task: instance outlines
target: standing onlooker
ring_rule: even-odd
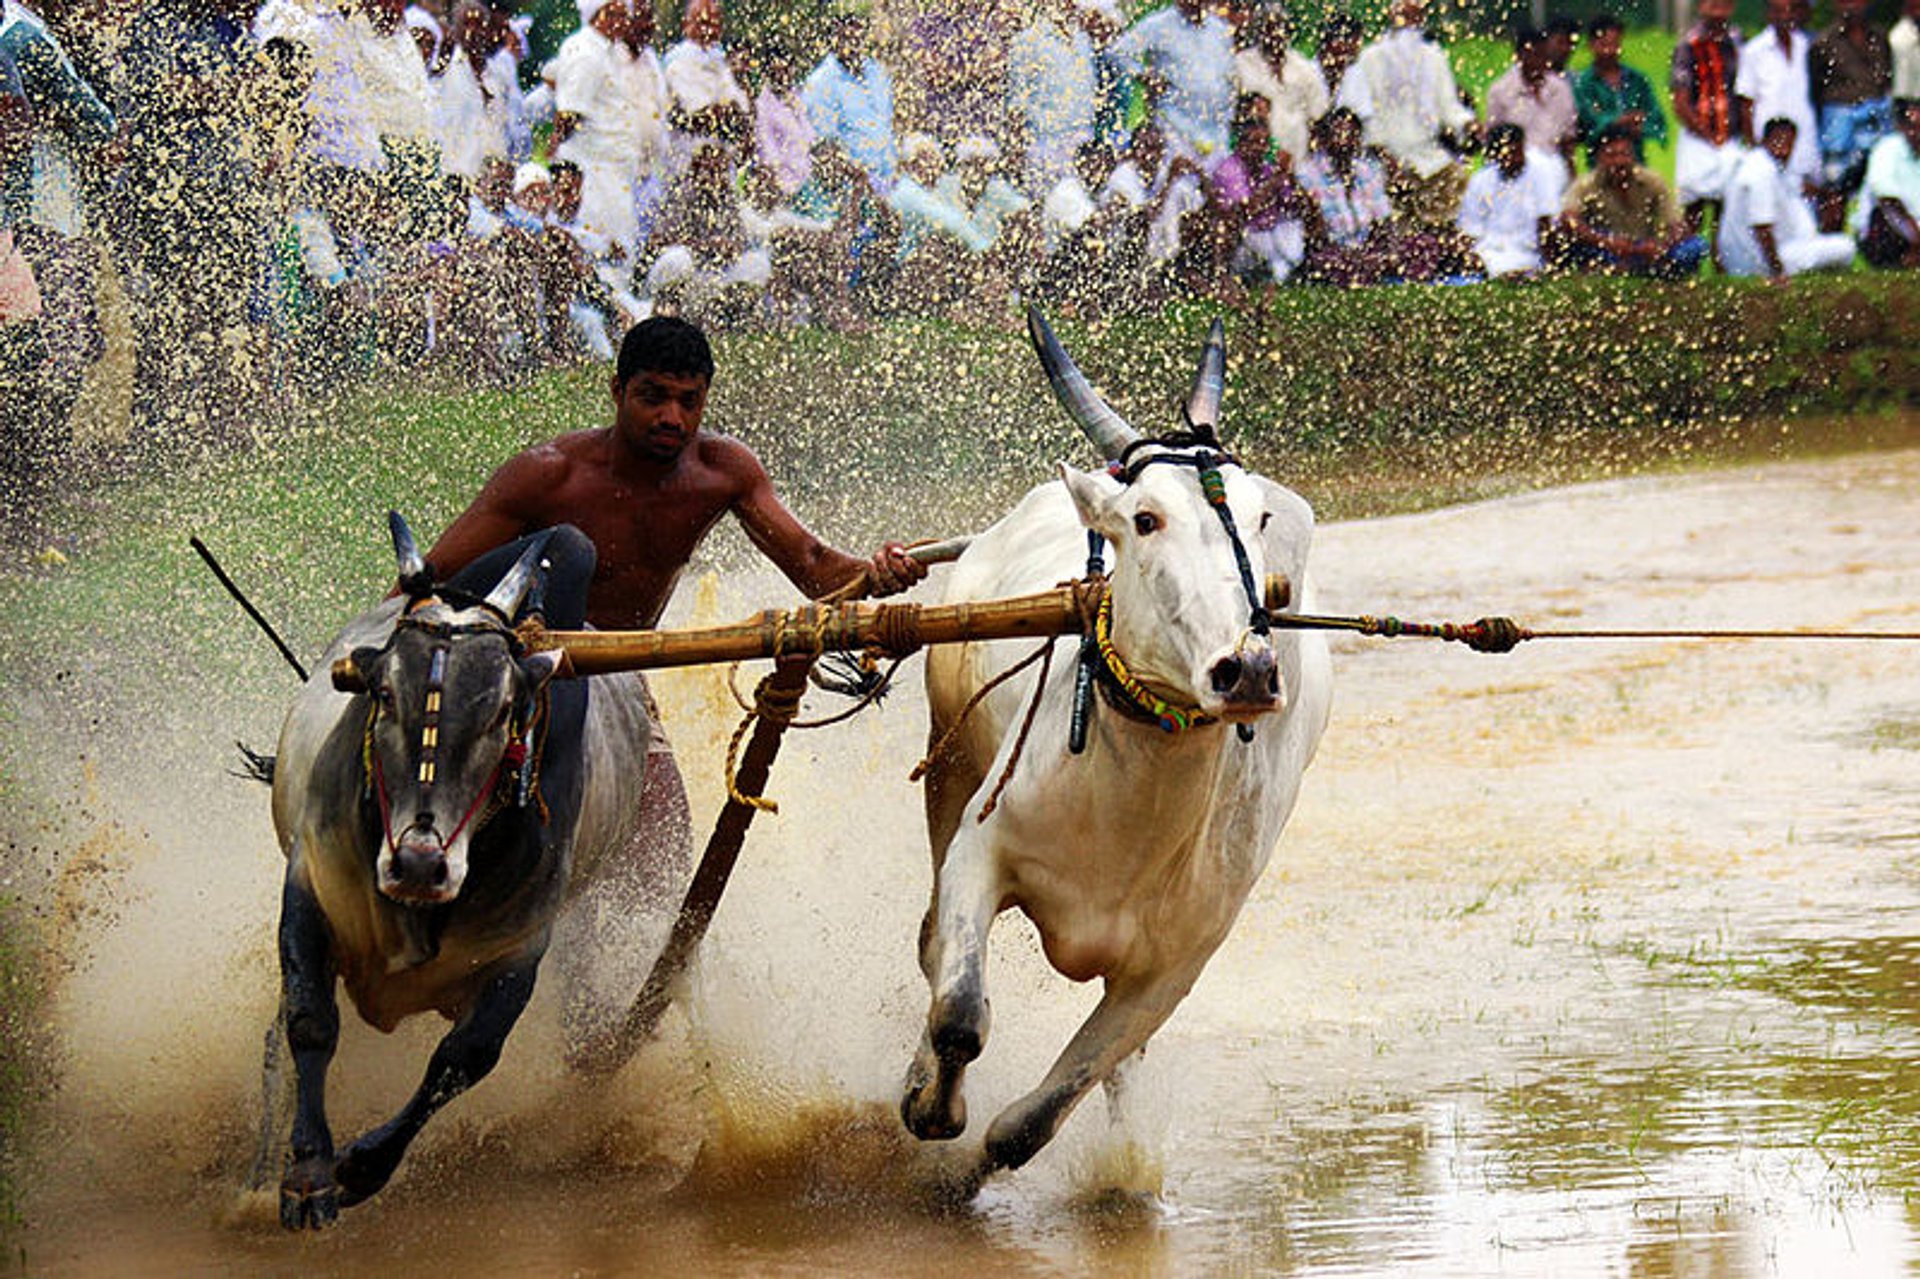
[[[1318,65],[1331,100],[1339,102],[1345,76],[1362,49],[1364,41],[1364,30],[1358,19],[1347,13],[1335,12],[1327,17],[1322,27],[1317,54]]]
[[[554,156],[578,165],[582,181],[581,225],[609,240],[614,252],[631,266],[636,256],[645,221],[650,221],[664,188],[656,170],[664,154],[670,97],[658,57],[651,46],[653,16],[650,4],[630,7],[625,0],[581,0],[585,25],[565,41],[545,72],[554,85]]]
[[[1383,150],[1399,168],[1394,202],[1401,215],[1425,227],[1452,229],[1467,175],[1456,153],[1471,144],[1478,129],[1473,110],[1462,101],[1446,54],[1426,37],[1427,0],[1394,0],[1388,32],[1362,50],[1344,79],[1336,101],[1356,113],[1364,125],[1364,141]]]
[[[1561,205],[1557,176],[1549,173],[1530,156],[1520,126],[1503,122],[1489,127],[1487,145],[1488,162],[1469,178],[1458,220],[1459,229],[1473,241],[1473,249],[1488,277],[1535,273],[1543,267],[1543,242]]]
[[[747,97],[734,75],[722,39],[724,20],[721,0],[688,0],[682,22],[683,39],[669,50],[662,65],[671,100],[670,120],[674,133],[675,168],[680,168],[700,141],[717,141],[731,148],[745,141],[749,131],[749,106]]]
[[[0,177],[6,181],[0,188],[0,548],[29,535],[37,521],[48,478],[43,437],[48,422],[40,403],[45,352],[38,322],[42,304],[31,268],[12,242],[20,202],[10,198],[15,167],[31,163],[33,109],[7,44],[0,41]]]
[[[1734,0],[1697,0],[1696,21],[1675,47],[1670,75],[1670,88],[1680,129],[1675,149],[1675,187],[1693,232],[1701,234],[1709,211],[1715,218],[1714,237],[1717,242],[1719,217],[1727,185],[1743,153],[1739,105],[1734,89],[1740,60],[1740,33],[1729,25]],[[1599,134],[1589,139],[1590,148]]]
[[[797,71],[790,50],[783,44],[769,44],[759,51],[762,70],[761,90],[754,100],[754,144],[757,157],[768,170],[783,198],[790,198],[804,184],[811,171],[811,150],[817,137],[797,91]]]
[[[1796,142],[1789,169],[1810,188],[1819,180],[1820,167],[1818,123],[1814,115],[1810,73],[1811,38],[1796,25],[1795,0],[1767,0],[1766,9],[1769,26],[1742,46],[1734,91],[1740,102],[1743,141],[1750,147],[1758,145],[1758,128],[1778,116],[1792,120],[1796,127]]]
[[[1635,135],[1636,160],[1644,165],[1648,142],[1665,145],[1668,136],[1666,120],[1647,77],[1621,60],[1624,26],[1616,16],[1600,15],[1588,26],[1592,56],[1589,67],[1571,77],[1581,141],[1589,141],[1614,121],[1622,121]]]
[[[490,159],[509,161],[508,105],[489,88],[489,65],[497,49],[498,33],[489,8],[478,0],[461,0],[451,19],[451,38],[445,71],[431,82],[435,97],[434,120],[444,171],[465,180],[469,188],[478,183]]]
[[[1115,51],[1144,81],[1170,153],[1191,156],[1208,168],[1226,157],[1233,95],[1234,52],[1229,24],[1209,10],[1203,0],[1175,0],[1174,4],[1143,16],[1116,42]]]
[[[428,239],[444,195],[438,183],[440,159],[432,121],[432,94],[427,67],[406,24],[404,0],[365,0],[352,17],[355,65],[386,163],[385,185],[403,216],[402,237],[409,240]]]
[[[1259,95],[1269,104],[1268,129],[1272,145],[1295,162],[1306,157],[1311,124],[1325,114],[1332,103],[1319,67],[1312,58],[1292,45],[1291,21],[1283,8],[1268,4],[1256,10],[1249,23],[1250,46],[1240,49],[1235,58],[1235,85],[1238,93]]]
[[[897,158],[894,131],[894,96],[892,79],[886,68],[869,52],[869,28],[865,15],[843,12],[833,20],[830,51],[804,80],[800,95],[819,140],[835,142],[867,172],[881,196],[892,186]]]
[[[1073,0],[1042,0],[1032,23],[1012,36],[1007,55],[1007,111],[1024,142],[1024,180],[1028,191],[1047,192],[1074,172],[1074,159],[1080,148],[1092,139],[1097,105],[1097,81],[1092,40],[1074,13]]]
[[[1707,251],[1704,239],[1690,232],[1673,191],[1652,171],[1635,163],[1631,133],[1618,123],[1603,130],[1591,149],[1591,170],[1577,179],[1564,196],[1563,211],[1570,259],[1579,266],[1668,279],[1684,278],[1697,270]]]
[[[18,100],[28,115],[30,144],[20,145],[11,159],[0,155],[0,205],[11,206],[0,214],[0,226],[12,225],[15,251],[31,266],[40,298],[39,334],[48,354],[39,395],[39,413],[51,443],[64,440],[70,411],[88,368],[98,359],[104,345],[95,307],[95,250],[89,236],[80,174],[114,135],[118,123],[68,59],[66,52],[36,12],[18,0],[8,0],[0,17],[0,55],[12,64]]]
[[[1859,188],[1868,152],[1877,141],[1892,130],[1891,107],[1893,74],[1892,51],[1887,35],[1866,21],[1867,0],[1835,0],[1836,22],[1811,45],[1810,78],[1814,103],[1819,109],[1822,184],[1837,204]]]
[[[1891,92],[1894,99],[1920,99],[1920,0],[1905,0],[1903,15],[1895,24],[1889,34],[1889,43],[1893,61],[1893,84]]]
[[[1794,149],[1796,126],[1785,117],[1776,117],[1764,125],[1761,145],[1743,159],[1728,190],[1725,209],[1725,227],[1720,241],[1723,267],[1730,275],[1765,276],[1776,281],[1812,270],[1848,268],[1856,248],[1847,234],[1820,234],[1797,181],[1787,168]]]
[[[125,28],[122,52],[125,91],[126,155],[122,189],[130,240],[144,279],[133,293],[137,361],[134,408],[139,436],[209,446],[241,425],[242,388],[252,383],[244,371],[253,357],[245,309],[263,248],[268,206],[253,160],[254,131],[271,83],[269,65],[248,32],[256,7],[251,0],[148,0]]]
[[[1579,120],[1573,93],[1566,77],[1554,71],[1549,62],[1547,37],[1544,31],[1525,27],[1515,35],[1515,62],[1489,89],[1487,99],[1487,123],[1513,123],[1522,129],[1531,160],[1554,177],[1556,199],[1572,181],[1574,144]]]
[[[1920,99],[1899,99],[1894,106],[1896,132],[1877,143],[1870,154],[1863,189],[1864,228],[1861,243],[1862,255],[1875,267],[1920,268]]]

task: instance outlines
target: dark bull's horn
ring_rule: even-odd
[[[498,613],[504,620],[511,621],[533,585],[540,570],[540,562],[552,533],[550,529],[542,532],[529,543],[513,566],[500,580],[484,600],[484,604]]]
[[[1070,358],[1037,308],[1028,307],[1029,335],[1056,396],[1074,421],[1096,446],[1106,460],[1117,461],[1128,446],[1140,438],[1138,432],[1105,403]]]
[[[388,521],[397,563],[400,586],[410,595],[423,595],[431,592],[432,584],[426,563],[418,548],[410,527],[398,511],[389,510]]]
[[[1197,433],[1217,443],[1221,404],[1224,392],[1226,355],[1223,322],[1217,318],[1212,323],[1186,406],[1186,418]]]

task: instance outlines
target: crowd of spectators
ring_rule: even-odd
[[[1588,269],[1681,278],[1702,268],[1781,279],[1810,269],[1920,265],[1920,0],[1887,33],[1867,20],[1868,0],[1835,0],[1832,26],[1811,34],[1806,0],[1768,0],[1768,26],[1749,40],[1731,27],[1732,0],[1699,0],[1664,82],[1622,61],[1622,24],[1607,18],[1517,32],[1512,65],[1476,104],[1426,23],[1426,0],[1394,0],[1382,32],[1338,13],[1307,34],[1272,0],[1178,0],[1129,20],[1115,0],[1037,0],[1029,7],[838,8],[821,29],[732,42],[721,0],[685,0],[674,39],[646,0],[578,0],[578,27],[541,66],[528,59],[528,17],[480,0],[145,0],[127,15],[96,0],[6,0],[0,37],[0,450],[7,509],[30,510],[55,466],[74,393],[101,349],[96,272],[114,272],[138,333],[135,426],[151,442],[222,442],[287,381],[347,382],[373,368],[441,361],[498,384],[542,365],[607,357],[625,326],[654,311],[685,311],[715,325],[858,327],[897,312],[978,315],[1020,296],[1082,314],[1151,306],[1172,294],[1233,298],[1264,283],[1464,282]],[[1673,141],[1674,183],[1646,167],[1647,148]]]

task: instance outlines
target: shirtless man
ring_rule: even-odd
[[[501,561],[498,569],[476,575],[497,577],[515,555],[504,545],[546,528],[570,523],[592,541],[593,567],[585,588],[584,619],[600,629],[654,628],[681,573],[707,533],[728,512],[738,517],[752,543],[809,597],[820,597],[864,575],[869,595],[894,594],[924,577],[927,569],[891,542],[867,560],[828,547],[782,504],[759,460],[743,442],[700,431],[715,364],[701,330],[679,318],[656,316],[631,328],[623,341],[611,386],[613,425],[566,434],[514,456],[497,470],[471,505],[446,529],[427,557],[442,581],[484,557]],[[691,827],[683,781],[656,724],[642,797],[645,863],[662,871],[684,858]],[[565,614],[578,609],[550,596],[549,625],[575,625]],[[555,594],[568,590],[555,554]]]

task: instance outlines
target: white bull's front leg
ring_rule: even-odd
[[[901,1114],[908,1129],[923,1140],[952,1139],[966,1128],[966,1108],[961,1089],[965,1067],[981,1054],[989,1030],[990,1010],[984,985],[989,933],[1005,892],[987,828],[966,822],[951,841],[936,876],[935,889],[921,940],[921,965],[931,990],[931,1002],[922,1042],[907,1076]]]
[[[1136,978],[1108,977],[1101,1001],[1089,1015],[1038,1087],[1004,1109],[990,1125],[985,1144],[985,1172],[1020,1167],[1053,1138],[1070,1113],[1091,1088],[1112,1078],[1115,1071],[1139,1052],[1184,998],[1206,963],[1207,953],[1189,961]]]

